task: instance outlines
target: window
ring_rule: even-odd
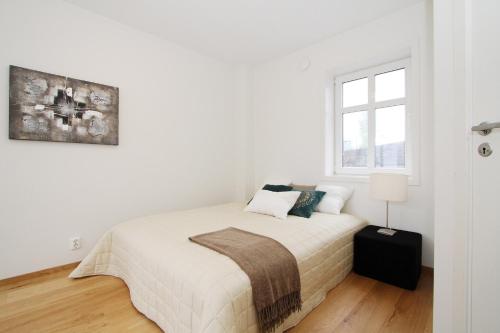
[[[408,131],[408,102],[409,60],[404,60],[337,77],[335,81],[335,170],[335,174],[367,174],[377,171],[383,171],[400,172],[410,174],[410,159],[411,155]]]

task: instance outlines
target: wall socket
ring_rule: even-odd
[[[70,243],[70,250],[76,250],[81,248],[81,238],[79,237],[74,237],[69,239]]]

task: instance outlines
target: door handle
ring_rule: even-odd
[[[500,122],[495,122],[491,123],[485,122],[483,122],[478,125],[472,127],[471,130],[479,132],[479,134],[484,136],[490,134],[492,130],[496,128],[500,128]]]

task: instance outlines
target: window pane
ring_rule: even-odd
[[[342,88],[342,103],[343,107],[347,107],[361,105],[368,103],[368,78],[360,79],[348,82],[343,83]]]
[[[387,168],[405,168],[405,130],[406,116],[405,105],[399,105],[397,106],[376,109],[376,129],[375,142],[376,146],[375,153],[375,163],[376,167]]]
[[[405,68],[377,75],[375,77],[375,99],[377,102],[400,98],[405,98]]]
[[[343,114],[343,150],[342,163],[343,167],[367,167],[368,129],[368,111],[361,111],[359,112],[355,112]]]

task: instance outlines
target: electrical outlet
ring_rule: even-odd
[[[69,239],[70,243],[70,250],[76,250],[81,248],[81,238],[79,237],[74,237]]]

